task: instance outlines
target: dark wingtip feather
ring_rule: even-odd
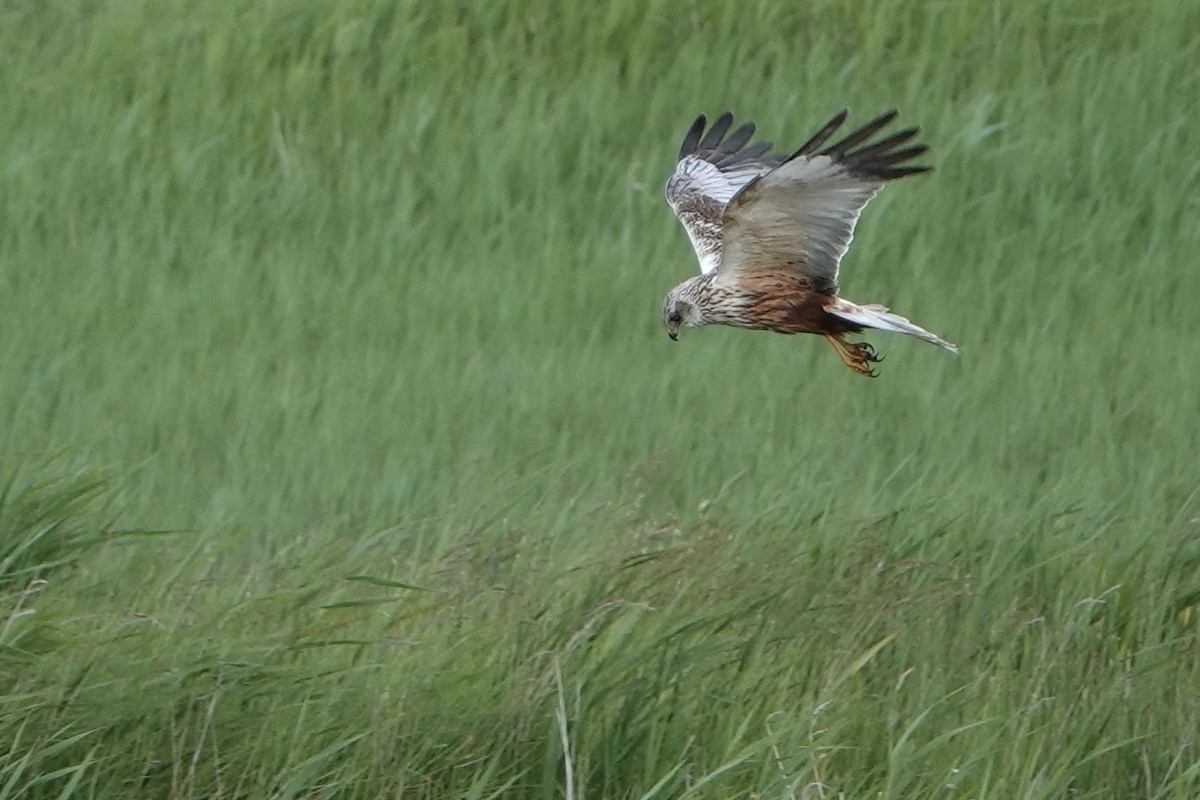
[[[752,137],[756,129],[754,124],[748,122],[736,129],[734,133],[724,140],[716,149],[717,153],[730,154],[738,152]]]
[[[849,109],[843,108],[813,136],[792,154],[790,158],[806,155],[810,155],[817,151],[841,126],[847,118],[849,113]]]
[[[684,139],[678,155],[679,160],[692,156],[705,160],[721,169],[726,169],[751,162],[756,162],[766,166],[777,166],[782,160],[780,156],[770,154],[771,142],[748,144],[756,132],[756,126],[750,122],[744,123],[731,133],[729,132],[734,122],[733,114],[727,111],[721,114],[706,131],[707,116],[701,115],[695,120]]]
[[[843,156],[855,147],[871,138],[876,133],[896,118],[898,112],[894,109],[882,114],[822,152],[823,155],[838,156]]]
[[[678,158],[682,159],[696,152],[698,146],[704,129],[707,123],[707,119],[705,115],[701,114],[695,120],[682,142]]]
[[[903,161],[910,160],[923,154],[929,150],[928,146],[924,145],[916,145],[911,147],[889,150],[884,153],[873,154],[869,160],[873,163],[881,166],[885,166]],[[854,154],[856,158],[864,154],[863,150]]]
[[[841,140],[821,151],[820,155],[829,156],[857,174],[880,180],[891,180],[923,172],[931,171],[931,167],[920,165],[899,166],[929,151],[924,143],[903,147],[920,133],[917,127],[903,129],[875,142],[869,141],[898,116],[898,112],[893,109],[882,114],[851,133]],[[821,146],[825,139],[821,139],[811,150]],[[801,154],[812,155],[802,149]],[[822,134],[831,126],[827,125]],[[839,116],[844,120],[844,114]]]
[[[743,149],[742,154],[745,158],[750,159],[761,157],[768,153],[773,146],[773,142],[761,142]]]
[[[890,151],[895,152],[894,148],[909,141],[919,133],[918,129],[914,127],[897,132],[854,152],[856,157],[869,157],[877,153],[882,153]]]
[[[710,128],[701,141],[699,147],[700,150],[715,150],[732,124],[733,120],[733,114],[727,111],[720,115]]]
[[[887,167],[877,170],[874,174],[880,178],[886,180],[893,180],[912,175],[933,171],[933,167],[927,166],[913,166],[911,167]]]

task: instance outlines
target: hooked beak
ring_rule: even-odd
[[[673,341],[678,341],[678,327],[667,327],[667,331],[669,338]]]

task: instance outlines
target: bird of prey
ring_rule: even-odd
[[[686,230],[700,264],[701,273],[672,288],[663,301],[663,321],[671,338],[677,341],[680,328],[717,324],[789,334],[808,333],[824,335],[847,366],[863,376],[875,377],[873,365],[882,359],[869,344],[848,342],[844,336],[872,329],[904,333],[957,353],[955,345],[876,304],[858,305],[838,296],[839,263],[847,249],[862,209],[886,182],[931,169],[909,163],[928,149],[923,145],[908,145],[918,131],[910,127],[873,142],[875,136],[896,118],[896,110],[885,113],[832,145],[825,146],[848,117],[844,109],[790,156],[772,153],[769,141],[750,145],[756,126],[747,122],[727,136],[734,118],[726,111],[705,131],[707,119],[699,115],[683,140],[674,174],[667,183],[666,198]]]

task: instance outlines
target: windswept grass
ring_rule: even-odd
[[[777,798],[1191,798],[1200,794],[1200,427],[1196,426],[1200,143],[1200,11],[1181,3],[1010,5],[990,3],[611,3],[586,10],[549,3],[216,3],[131,1],[0,5],[0,216],[0,797]],[[695,267],[659,190],[692,115],[730,108],[786,148],[845,104],[859,121],[892,105],[922,129],[938,172],[887,190],[870,206],[842,273],[847,297],[886,303],[962,346],[959,360],[913,341],[874,337],[888,357],[878,381],[857,379],[817,340],[706,329],[673,346],[657,326],[661,293]]]

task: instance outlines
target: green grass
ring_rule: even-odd
[[[0,798],[251,798],[1196,798],[1200,793],[1200,428],[1198,424],[1200,10],[1179,2],[939,3],[614,2],[583,11],[555,3],[91,2],[0,3]],[[859,122],[893,105],[923,129],[937,172],[888,189],[868,209],[842,273],[846,297],[886,304],[962,346],[958,360],[911,339],[871,337],[888,358],[875,382],[853,376],[822,341],[710,328],[669,343],[658,322],[662,292],[695,270],[690,248],[660,195],[680,138],[696,113],[730,109],[786,148],[846,104]]]

